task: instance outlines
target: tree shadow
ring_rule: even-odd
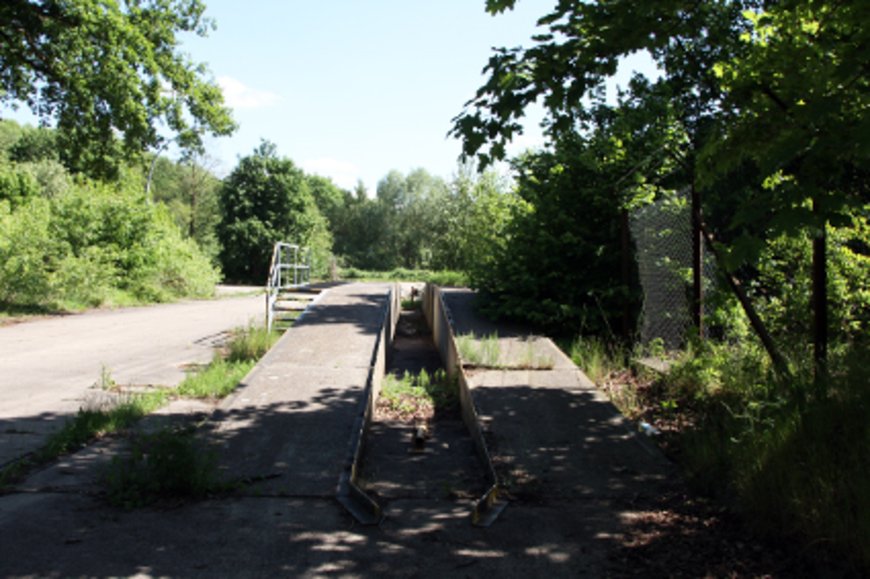
[[[221,477],[241,483],[234,492],[201,501],[161,504],[129,513],[108,506],[99,493],[80,485],[55,486],[0,496],[0,576],[182,576],[189,577],[310,576],[442,577],[487,575],[572,577],[633,575],[636,569],[651,569],[671,576],[696,576],[728,567],[727,549],[712,555],[725,566],[679,568],[669,562],[670,543],[689,550],[717,542],[717,533],[684,517],[683,524],[658,529],[641,545],[637,537],[638,512],[684,509],[679,500],[663,501],[680,483],[672,468],[625,429],[608,406],[588,390],[535,387],[533,372],[520,372],[493,388],[474,392],[502,472],[510,476],[511,504],[489,529],[471,526],[470,499],[430,491],[398,493],[386,504],[384,521],[378,526],[362,527],[334,499],[340,475],[347,467],[353,427],[360,412],[368,366],[305,365],[285,363],[274,357],[277,368],[254,375],[261,388],[243,388],[201,431],[218,452]],[[347,324],[358,333],[373,334],[366,324],[339,307],[307,318],[304,324]],[[273,376],[277,388],[306,388],[304,395],[277,401],[268,397]],[[445,471],[447,484],[464,485],[465,470]],[[730,567],[754,575],[770,571],[765,565],[737,567]],[[295,344],[286,344],[295,360],[311,361]],[[381,299],[359,296],[373,311],[383,307]],[[110,448],[102,455],[91,450],[101,461],[113,455]],[[343,335],[337,349],[346,348],[348,338]],[[421,460],[413,468],[427,468]]]

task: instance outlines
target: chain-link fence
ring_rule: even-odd
[[[692,322],[690,301],[692,272],[692,230],[690,205],[686,195],[674,194],[634,211],[631,216],[630,226],[636,249],[636,256],[643,295],[643,305],[639,331],[640,343],[647,344],[659,338],[666,349],[677,349],[683,345]]]

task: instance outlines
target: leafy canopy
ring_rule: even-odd
[[[116,175],[120,161],[163,143],[159,130],[162,126],[175,133],[180,146],[194,150],[202,146],[202,134],[228,135],[236,128],[217,85],[207,77],[206,67],[194,63],[179,50],[179,33],[191,32],[204,37],[213,23],[203,17],[205,5],[199,0],[6,0],[0,4],[0,102],[16,106],[23,102],[45,122],[55,121],[64,163],[71,169],[102,177]]]

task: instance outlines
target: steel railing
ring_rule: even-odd
[[[275,308],[281,291],[295,289],[308,286],[310,282],[310,250],[295,244],[283,242],[278,242],[274,245],[266,287],[266,314],[267,328],[271,331],[275,318]]]

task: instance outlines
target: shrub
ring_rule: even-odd
[[[82,182],[50,199],[30,195],[0,202],[0,302],[7,307],[38,307],[50,309],[78,309],[115,301],[123,303],[165,301],[181,297],[210,295],[219,276],[192,240],[184,238],[164,207],[147,205],[142,194],[123,184],[116,186]]]

